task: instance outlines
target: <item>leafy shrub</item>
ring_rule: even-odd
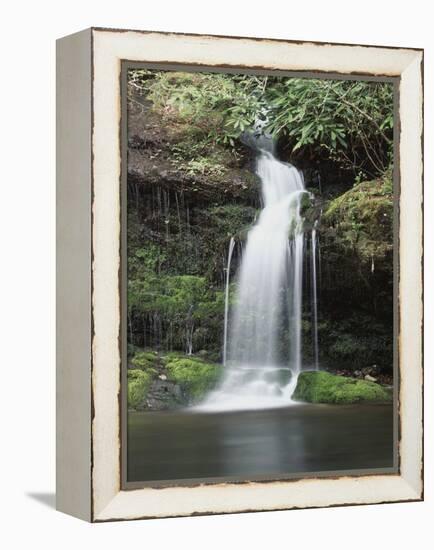
[[[240,145],[240,137],[247,130],[252,131],[258,122],[262,123],[263,130],[285,140],[293,152],[303,148],[321,157],[325,157],[359,174],[376,175],[383,173],[391,163],[393,151],[393,86],[388,83],[340,80],[201,73],[165,72],[131,72],[130,82],[135,89],[139,88],[150,99],[154,108],[168,118],[182,121],[195,128],[199,141],[208,144],[222,144],[233,148]]]
[[[283,78],[274,86],[270,87],[271,107],[267,129],[275,135],[285,135],[294,150],[306,148],[318,155],[327,157],[343,167],[365,176],[382,174],[389,166],[392,161],[393,149],[393,86],[386,83],[378,83],[305,79]]]

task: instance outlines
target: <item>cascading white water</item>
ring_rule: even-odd
[[[228,325],[229,301],[229,293],[230,285],[229,287],[230,279],[230,273],[231,261],[234,248],[235,244],[235,238],[231,237],[229,245],[228,259],[227,262],[225,278],[225,301],[224,324],[224,334],[223,357],[223,364],[225,367],[227,360],[227,347]]]
[[[262,150],[257,160],[257,173],[260,178],[263,208],[257,222],[249,232],[238,276],[238,287],[228,332],[225,325],[224,359],[227,364],[222,384],[199,406],[203,410],[227,410],[272,407],[291,403],[291,398],[301,366],[301,335],[303,256],[304,241],[300,211],[302,196],[306,193],[302,175],[295,167],[277,160],[271,152]],[[229,251],[226,290],[228,294],[230,261],[232,250]]]
[[[318,332],[318,316],[317,283],[316,265],[317,259],[316,247],[317,245],[317,234],[316,236],[317,221],[315,221],[311,236],[311,274],[312,296],[312,304],[311,308],[312,312],[312,326],[314,361],[315,370],[318,370],[319,366]]]

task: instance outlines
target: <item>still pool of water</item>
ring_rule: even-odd
[[[208,413],[186,411],[128,412],[127,453],[127,482],[138,482],[214,478],[270,478],[288,475],[353,470],[368,470],[393,467],[393,407],[389,405],[321,405],[302,404],[285,408],[230,412]]]

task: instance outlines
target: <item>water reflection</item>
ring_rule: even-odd
[[[204,413],[184,411],[129,413],[128,422],[128,481],[147,481],[181,479],[232,477],[269,477],[310,472],[388,468],[393,467],[393,408],[388,405],[361,405],[341,406],[319,405],[301,405],[287,408],[219,413]]]

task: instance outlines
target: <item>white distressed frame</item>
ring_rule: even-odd
[[[92,29],[89,33],[92,74],[91,100],[93,104],[92,151],[92,326],[91,376],[93,411],[91,430],[90,512],[68,511],[91,521],[100,521],[232,512],[419,500],[423,499],[423,463],[422,266],[423,243],[422,228],[423,178],[422,148],[423,126],[423,51],[378,47],[291,42],[271,40]],[[119,398],[120,390],[120,351],[118,342],[121,310],[119,288],[120,258],[120,73],[122,60],[173,63],[299,71],[314,71],[400,77],[400,139],[399,152],[400,166],[399,300],[400,306],[399,351],[400,391],[399,396],[400,428],[399,441],[400,475],[347,476],[336,479],[304,479],[270,482],[226,483],[188,487],[146,488],[121,491]]]

